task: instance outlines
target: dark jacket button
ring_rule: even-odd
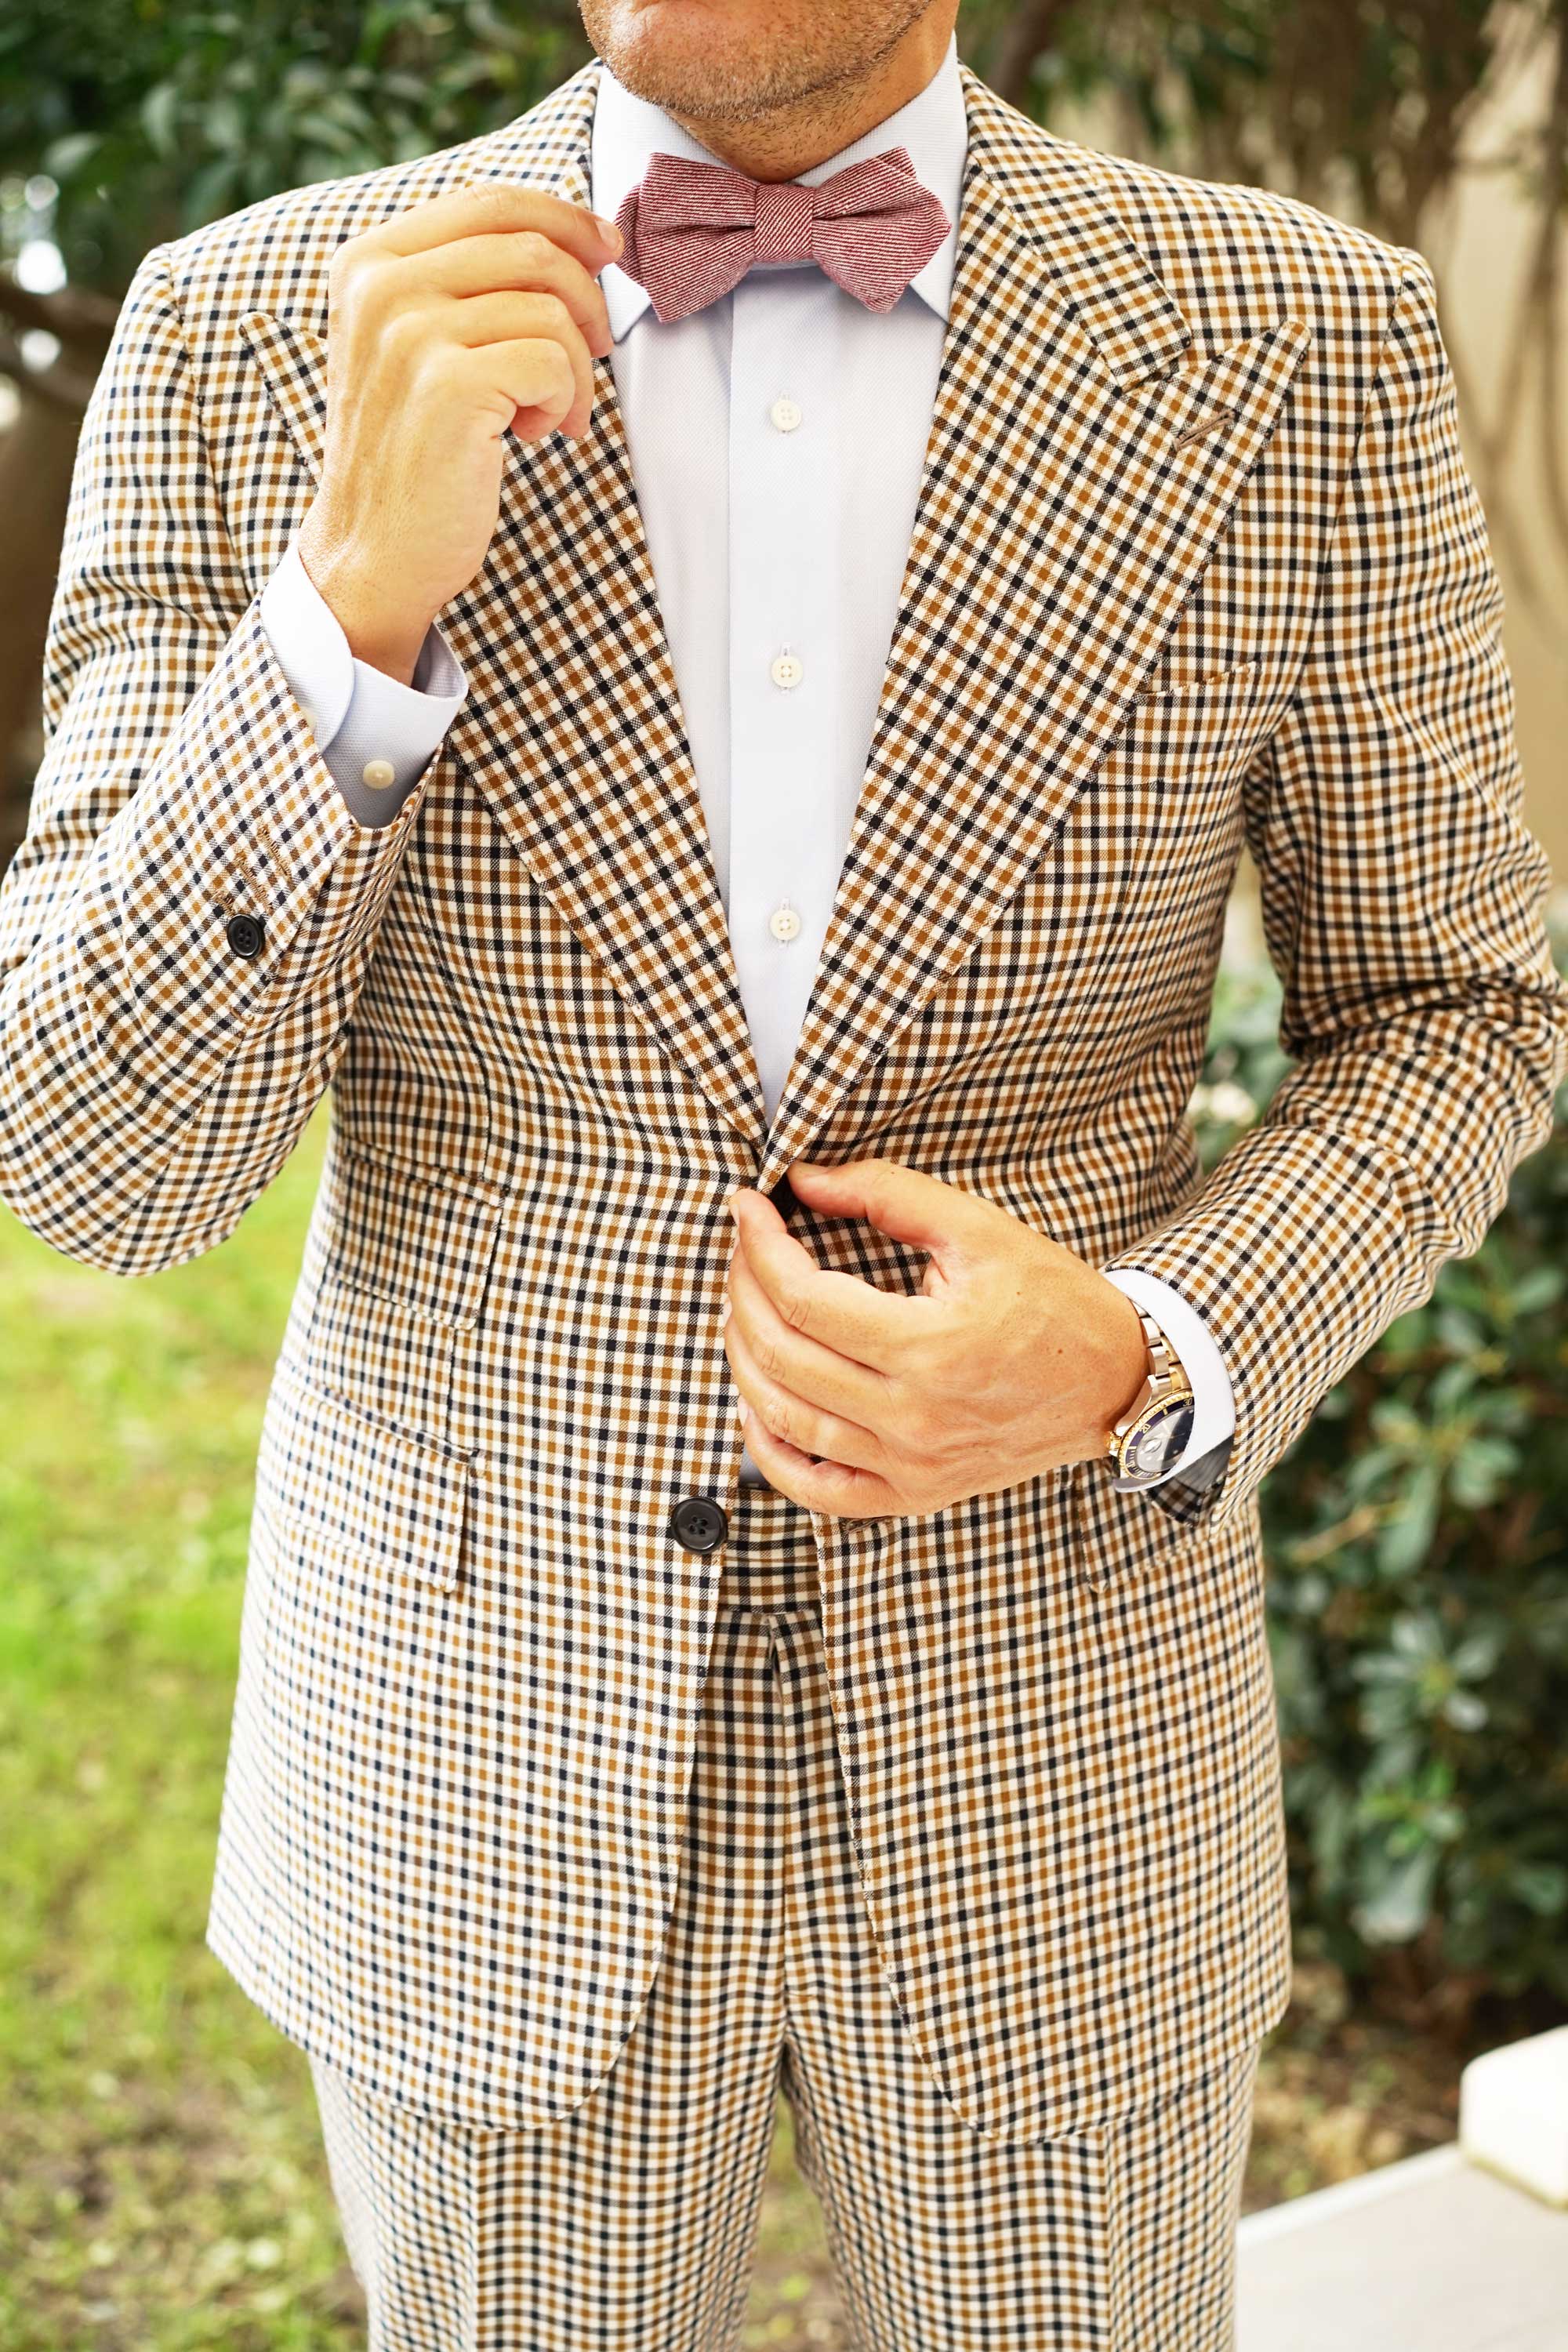
[[[226,924],[227,940],[234,952],[247,960],[252,960],[261,951],[264,939],[263,924],[259,917],[240,913],[231,916]]]
[[[724,1540],[728,1532],[727,1517],[722,1509],[704,1496],[687,1496],[676,1504],[670,1516],[669,1530],[684,1548],[700,1553],[708,1553],[717,1549]]]

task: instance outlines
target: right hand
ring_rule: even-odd
[[[497,527],[507,431],[531,442],[558,427],[575,439],[586,429],[594,398],[593,360],[613,347],[598,273],[622,248],[587,209],[521,184],[497,181],[444,194],[377,225],[339,247],[329,270],[328,397],[324,464],[319,490],[300,529],[298,550],[310,580],[341,623],[354,656],[409,684],[432,619],[480,570]]]

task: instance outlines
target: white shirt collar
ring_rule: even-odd
[[[918,177],[941,202],[952,225],[946,236],[909,284],[942,319],[946,319],[956,250],[956,235],[967,142],[967,122],[954,33],[937,73],[913,98],[840,151],[797,175],[803,184],[813,185],[851,163],[900,143],[907,149]],[[722,162],[660,107],[626,90],[600,58],[591,140],[591,207],[612,220],[626,193],[640,181],[655,149],[711,163]],[[650,302],[647,289],[611,262],[600,274],[611,330],[617,343]]]

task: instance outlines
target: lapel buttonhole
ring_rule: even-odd
[[[1234,407],[1227,407],[1207,413],[1175,436],[1173,446],[1183,447],[1194,441],[1209,437],[1233,423],[1237,413]]]

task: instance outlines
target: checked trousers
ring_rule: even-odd
[[[370,2307],[369,2352],[727,2352],[740,2345],[778,2092],[790,2103],[798,2166],[819,2201],[851,2342],[858,2352],[1228,2352],[1233,2344],[1234,2245],[1258,2046],[1111,2126],[1028,2147],[980,2137],[952,2109],[912,2048],[882,1974],[858,1880],[835,1744],[808,1513],[774,1489],[741,1485],[731,1517],[671,1926],[647,1999],[615,2065],[583,2105],[532,2131],[495,2133],[432,2120],[363,2091],[324,2060],[310,2061],[344,2241]]]

